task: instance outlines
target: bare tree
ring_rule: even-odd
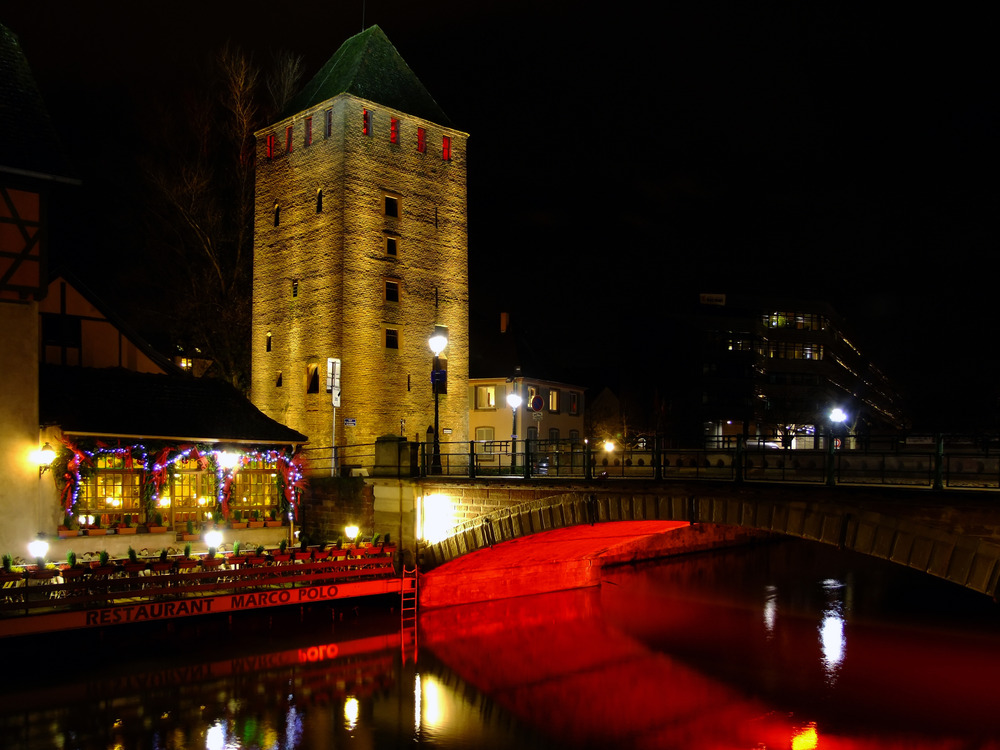
[[[260,69],[249,56],[230,44],[219,53],[199,92],[171,111],[162,113],[146,171],[154,193],[150,208],[154,229],[150,234],[156,257],[167,256],[175,273],[165,275],[173,310],[170,334],[176,344],[213,362],[209,372],[246,392],[249,386],[255,155],[254,132],[278,111],[279,103],[263,98]],[[274,84],[284,97],[297,86],[302,64],[300,59],[286,54],[279,56]]]

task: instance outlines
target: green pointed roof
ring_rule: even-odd
[[[450,121],[380,28],[375,25],[345,41],[337,51],[294,99],[288,105],[282,115],[282,119],[317,105],[342,93],[350,94],[447,127],[452,127]]]

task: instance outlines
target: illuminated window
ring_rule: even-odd
[[[399,144],[399,123],[398,119],[394,117],[390,119],[390,142],[394,144]]]
[[[307,117],[305,121],[305,129],[304,138],[305,146],[310,146],[312,142],[312,117]]]
[[[93,463],[94,471],[88,476],[81,476],[75,512],[78,516],[83,515],[93,515],[99,518],[103,527],[119,523],[127,513],[135,526],[140,519],[138,514],[142,508],[142,469],[128,458],[124,452],[96,456]]]
[[[442,141],[442,157],[443,161],[451,161],[451,140],[449,136],[443,136]]]
[[[476,386],[476,392],[475,409],[496,409],[496,390],[495,386]]]
[[[266,335],[266,352],[272,352],[272,335],[269,331]]]
[[[548,411],[551,413],[559,413],[559,398],[560,394],[559,390],[554,388],[549,390],[548,399]]]
[[[426,131],[423,127],[418,127],[417,132],[417,151],[421,153],[426,153]]]
[[[385,328],[385,348],[390,349],[399,349],[399,334],[398,329],[390,328]]]
[[[307,394],[314,394],[319,393],[319,376],[318,365],[314,364],[309,364],[307,367]]]
[[[272,159],[275,157],[276,149],[276,139],[274,134],[268,134],[266,138],[266,159]]]
[[[398,238],[390,236],[386,236],[385,241],[386,254],[393,257],[396,257],[398,253]]]
[[[362,132],[365,136],[371,135],[372,129],[372,125],[371,114],[368,109],[363,109],[363,113]]]
[[[332,133],[332,109],[325,110],[325,120],[324,137],[327,138],[331,137]]]
[[[396,197],[388,195],[384,197],[384,216],[398,218],[399,216],[399,199]]]
[[[286,151],[290,154],[293,150],[293,127],[289,125],[286,129]]]
[[[193,364],[191,358],[181,357],[178,362],[178,365],[183,369],[188,370],[192,368]]]
[[[569,395],[569,414],[574,416],[579,414],[579,394],[575,392],[571,392]]]
[[[399,282],[395,281],[385,281],[385,301],[395,303],[399,302]]]

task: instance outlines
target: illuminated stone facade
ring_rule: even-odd
[[[266,415],[307,435],[313,450],[334,444],[370,444],[381,435],[401,435],[423,441],[434,422],[434,397],[430,381],[433,358],[427,342],[437,324],[448,327],[447,393],[439,395],[442,441],[468,440],[468,289],[465,134],[453,127],[377,26],[349,39],[290,105],[285,117],[257,133],[257,158],[251,399]],[[335,413],[326,382],[329,358],[341,360],[341,402]]]

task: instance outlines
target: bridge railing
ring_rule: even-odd
[[[467,478],[596,479],[748,481],[996,489],[1000,489],[1000,452],[963,442],[950,449],[939,443],[908,445],[901,441],[881,441],[878,451],[869,447],[835,448],[832,443],[818,450],[784,449],[757,443],[746,446],[737,442],[705,448],[664,448],[654,440],[644,447],[606,450],[580,440],[501,440],[440,443],[435,455],[433,443],[408,444],[398,464],[378,466],[375,444],[307,449],[310,474],[326,474],[334,470],[341,475],[453,476]]]

